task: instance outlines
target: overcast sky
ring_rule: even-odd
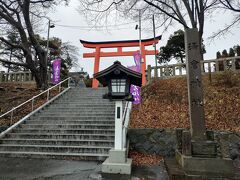
[[[92,76],[93,70],[93,65],[94,59],[88,58],[83,60],[82,54],[85,52],[91,52],[93,49],[86,49],[81,45],[79,40],[81,39],[89,41],[104,41],[123,40],[138,39],[139,35],[138,30],[135,30],[135,25],[138,23],[133,23],[125,25],[122,25],[118,27],[110,26],[108,32],[106,29],[102,30],[98,30],[86,28],[72,27],[73,26],[87,26],[87,22],[83,16],[77,12],[77,8],[79,4],[77,0],[71,0],[69,6],[61,6],[56,8],[55,11],[49,14],[50,18],[55,22],[56,27],[50,30],[50,37],[54,37],[53,36],[61,38],[65,42],[69,42],[75,46],[79,47],[79,65]],[[223,14],[215,14],[214,21],[213,18],[207,21],[205,25],[204,34],[204,41],[206,48],[207,53],[204,55],[204,59],[214,59],[217,51],[221,51],[224,49],[228,49],[233,46],[240,43],[240,27],[233,29],[232,33],[220,39],[218,39],[212,42],[207,39],[211,34],[219,29],[225,25],[229,20],[230,15],[227,13]],[[109,66],[116,60],[120,60],[122,64],[127,66],[135,64],[132,57],[118,57],[116,58],[101,58],[100,63],[100,70],[101,70]],[[156,35],[162,35],[162,39],[159,43],[157,47],[164,46],[169,37],[169,35],[180,28],[182,27],[176,24],[175,28],[170,28],[168,31],[163,33],[163,29],[160,28],[156,30]],[[152,30],[142,30],[142,38],[152,38],[153,36]],[[147,56],[147,64],[155,65],[153,56]],[[45,36],[47,36],[47,22],[46,20],[45,31]],[[115,23],[117,24],[129,23],[125,21],[117,22]],[[142,22],[142,28],[149,23],[145,22]],[[161,23],[162,22],[156,22],[156,26]],[[63,27],[65,26],[71,26],[69,27]],[[154,49],[151,46],[150,49]],[[42,35],[44,36],[44,31]]]

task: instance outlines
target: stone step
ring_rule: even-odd
[[[17,128],[12,131],[15,133],[53,133],[60,134],[58,133],[65,134],[65,133],[68,134],[112,134],[114,133],[114,129],[47,129],[43,130],[43,129],[32,128],[26,129]]]
[[[86,107],[84,108],[94,107],[92,108],[97,107],[102,107],[109,108],[113,108],[116,106],[109,104],[103,104],[99,103],[91,104],[90,103],[86,104],[80,104],[82,103],[76,104],[64,104],[66,103],[59,104],[55,103],[57,104],[53,104],[50,106],[45,107],[47,108],[51,108],[49,109],[54,108],[66,108],[70,109],[75,108]]]
[[[78,98],[80,99],[84,97],[89,97],[89,99],[94,98],[98,98],[96,99],[100,98],[99,99],[107,100],[108,99],[103,99],[103,95],[107,93],[80,93],[78,94],[74,93],[70,93],[72,94],[67,94],[63,97],[65,98],[69,98],[73,99],[75,98],[79,99]]]
[[[61,97],[63,98],[61,98],[57,100],[62,100],[73,99],[71,100],[78,99],[101,99],[105,101],[110,101],[107,99],[103,99],[103,94],[95,95],[90,95],[87,94],[83,95],[68,95]]]
[[[54,104],[60,104],[64,103],[69,104],[89,104],[87,103],[91,104],[95,104],[93,103],[99,104],[97,103],[104,104],[108,104],[113,105],[115,104],[109,101],[104,101],[101,99],[89,99],[91,98],[87,99],[83,99],[85,100],[80,99],[80,100],[75,98],[74,100],[70,99],[66,100],[65,99],[63,100],[59,100],[54,102]]]
[[[70,119],[70,118],[75,117],[85,118],[86,117],[114,117],[115,115],[115,113],[109,113],[105,112],[97,113],[93,111],[90,113],[85,113],[87,112],[83,113],[79,112],[71,113],[63,113],[65,112],[59,113],[46,113],[36,114],[34,117],[33,115],[34,119],[36,117],[40,118],[43,117],[45,118],[46,117],[54,117],[59,118],[63,117],[67,118],[66,117]]]
[[[79,123],[88,124],[105,124],[114,125],[115,123],[115,121],[113,120],[46,120],[48,121],[37,120],[31,119],[33,120],[29,120],[24,123],[27,124],[49,124],[47,123],[52,124],[64,124],[62,125],[69,124],[81,124]]]
[[[100,115],[109,114],[114,116],[115,115],[115,111],[111,110],[112,111],[76,111],[78,112],[71,111],[73,112],[67,111],[60,111],[58,112],[46,111],[43,113],[37,113],[36,112],[35,117],[38,116],[42,116],[40,115],[44,114],[44,116],[73,116],[88,115]]]
[[[62,98],[60,98],[56,101],[61,100],[90,100],[88,99],[96,100],[109,101],[109,99],[103,99],[103,95],[101,94],[102,95],[97,95],[93,96],[92,94],[92,96],[86,95],[79,95],[65,96]]]
[[[48,116],[34,117],[30,117],[30,119],[39,120],[114,120],[114,116],[110,115],[112,116],[86,116],[80,115],[82,116],[70,116],[72,117],[68,116]]]
[[[33,129],[31,128],[47,130],[48,129],[59,129],[57,128],[64,129],[114,129],[115,126],[112,124],[22,124],[19,126],[25,129]]]
[[[40,111],[40,113],[49,112],[54,112],[56,110],[59,112],[85,112],[83,111],[87,112],[91,111],[92,112],[94,111],[99,112],[99,111],[101,112],[105,110],[111,111],[115,111],[115,107],[113,106],[94,106],[82,107],[84,106],[78,107],[69,108],[67,107],[62,107],[50,106],[46,108],[44,108],[44,109]]]
[[[70,146],[108,146],[113,147],[114,145],[114,140],[95,140],[91,139],[83,140],[65,139],[18,139],[14,138],[16,139],[6,139],[0,140],[0,143],[5,144],[9,144],[28,145],[53,145]]]
[[[50,106],[55,107],[62,107],[66,108],[65,107],[69,108],[78,107],[90,107],[88,106],[92,107],[90,106],[94,107],[98,106],[99,108],[99,106],[106,107],[110,106],[114,107],[114,105],[112,104],[110,104],[98,102],[94,103],[96,102],[92,103],[91,102],[89,103],[70,103],[72,102],[67,103],[63,102],[65,103],[55,103]]]
[[[114,133],[102,134],[67,134],[60,134],[54,133],[56,134],[48,133],[10,133],[5,136],[8,138],[16,138],[33,139],[68,139],[87,140],[91,139],[98,140],[113,140],[114,138]]]
[[[1,152],[0,150],[0,157],[10,157],[14,158],[18,157],[33,158],[46,158],[57,159],[76,160],[86,160],[91,161],[89,160],[96,161],[103,161],[108,157],[108,153],[104,154],[85,153],[68,153],[50,152],[52,153],[46,152],[33,152],[15,151],[5,151]]]
[[[96,93],[105,92],[109,90],[107,88],[99,89],[101,88],[96,89],[88,88],[82,89],[84,88],[74,89],[76,88],[72,88],[68,91],[70,92],[81,93]]]
[[[0,144],[0,151],[15,151],[40,152],[52,152],[71,153],[90,153],[105,154],[109,152],[109,150],[113,147],[109,146],[72,146],[48,145],[28,145],[10,144]]]
[[[19,157],[42,158],[76,159],[81,160],[105,160],[108,156],[109,150],[114,146],[115,116],[115,103],[101,97],[107,92],[107,88],[92,89],[90,88],[71,88],[71,89],[37,113],[29,118],[22,124],[6,135],[0,142],[0,156],[7,157]]]
[[[105,91],[100,92],[78,92],[80,93],[73,92],[69,92],[68,95],[67,93],[65,97],[75,97],[73,96],[79,97],[84,97],[85,96],[94,97],[92,98],[97,97],[101,97],[101,99],[103,95],[109,92],[107,91]]]
[[[109,105],[115,105],[111,102],[107,101],[102,101],[101,99],[97,100],[93,100],[87,99],[89,100],[64,100],[60,101],[59,99],[59,101],[55,101],[54,104],[65,104],[69,105],[68,104],[75,105],[90,104],[94,104],[92,105],[96,104]]]

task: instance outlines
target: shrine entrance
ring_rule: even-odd
[[[107,57],[128,56],[133,56],[133,54],[139,51],[123,51],[122,47],[123,48],[128,47],[139,47],[140,43],[141,45],[141,51],[142,61],[141,65],[142,81],[142,85],[146,85],[146,55],[155,55],[155,51],[153,50],[146,50],[145,46],[150,46],[158,43],[161,38],[161,36],[159,36],[155,38],[155,42],[154,43],[154,38],[146,39],[141,40],[141,44],[138,40],[134,40],[114,41],[96,42],[92,42],[81,40],[80,41],[83,45],[86,48],[90,48],[94,49],[94,52],[88,53],[83,53],[83,58],[95,58],[94,65],[94,74],[99,72],[100,58],[101,57]],[[114,52],[101,52],[101,48],[102,50],[104,48],[115,48],[118,50]],[[92,85],[92,88],[98,88],[99,83],[94,77]]]

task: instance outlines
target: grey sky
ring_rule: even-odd
[[[83,67],[91,76],[93,72],[93,65],[94,59],[86,58],[88,59],[83,59],[82,54],[85,52],[90,52],[93,50],[89,49],[83,48],[79,41],[81,39],[89,41],[108,41],[119,40],[138,39],[139,37],[138,31],[135,28],[136,22],[131,24],[118,27],[111,27],[108,29],[115,29],[110,31],[104,30],[101,31],[92,29],[92,30],[87,29],[83,30],[78,28],[70,27],[65,27],[59,25],[80,26],[87,26],[87,23],[84,17],[77,12],[78,0],[71,0],[69,6],[65,6],[57,7],[54,12],[49,15],[54,22],[55,20],[56,27],[50,31],[50,37],[54,36],[60,38],[64,41],[68,41],[79,48],[79,65]],[[240,32],[239,34],[240,27],[233,29],[231,34],[211,42],[207,39],[211,34],[224,26],[229,21],[230,13],[221,13],[217,12],[206,22],[204,30],[204,42],[206,46],[206,50],[207,52],[204,56],[205,59],[214,59],[217,51],[221,51],[224,49],[228,49],[234,45],[240,44]],[[101,70],[109,66],[117,59],[121,61],[125,65],[133,65],[134,62],[132,57],[121,57],[117,58],[102,58],[100,62],[100,70]],[[176,24],[175,28],[171,28],[166,32],[162,33],[163,29],[160,28],[156,30],[156,34],[158,35],[162,34],[162,39],[157,47],[165,45],[168,39],[170,34],[182,27]],[[153,37],[152,31],[142,31],[142,38],[149,38]],[[155,65],[153,56],[147,56],[147,64]],[[47,24],[45,28],[45,36],[47,36]],[[142,22],[143,29],[147,22]],[[122,21],[118,24],[127,23],[126,21]],[[157,24],[162,22],[156,22]]]

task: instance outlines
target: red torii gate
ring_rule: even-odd
[[[95,49],[95,52],[89,53],[83,53],[83,57],[86,58],[95,58],[94,65],[94,74],[99,72],[100,57],[107,57],[126,56],[133,56],[136,51],[124,51],[123,53],[122,48],[125,47],[138,47],[139,45],[139,40],[135,40],[115,41],[95,42],[92,42],[81,40],[80,41],[84,47],[88,48],[92,48]],[[146,71],[145,73],[146,67],[146,55],[155,55],[155,51],[153,50],[147,50],[146,51],[145,46],[149,46],[154,44],[154,38],[149,38],[151,39],[145,39],[141,40],[141,54],[143,59],[143,63],[141,63],[142,79],[142,85],[146,85]],[[103,48],[117,48],[117,52],[101,52],[102,47]],[[92,85],[92,88],[98,88],[98,82],[94,77]],[[161,38],[161,36],[159,36],[155,38],[155,43],[157,44]]]

